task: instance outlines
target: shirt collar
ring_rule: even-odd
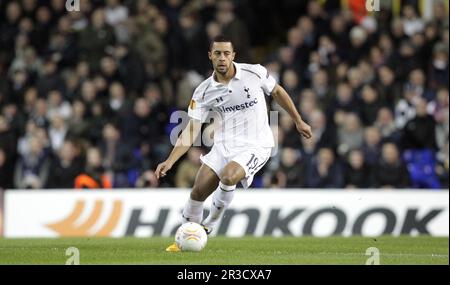
[[[241,74],[242,74],[240,66],[233,61],[234,62],[232,62],[236,70],[235,76],[231,79],[233,80],[235,78],[239,80],[241,80]],[[212,84],[215,88],[216,87],[220,85],[222,84],[218,82],[215,79],[215,71],[213,71],[212,76]]]
[[[234,62],[233,61],[233,65],[235,66],[236,71],[234,79],[235,78],[239,80],[241,80],[241,72],[242,74],[240,66]]]

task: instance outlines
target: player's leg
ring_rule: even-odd
[[[253,149],[248,149],[242,152],[238,152],[224,168],[221,173],[220,177],[219,188],[215,191],[211,208],[210,213],[206,219],[202,223],[209,234],[211,232],[233,199],[234,195],[234,191],[238,182],[241,181],[244,188],[248,188],[252,182],[254,174],[258,172],[267,162],[270,156],[271,150],[270,148],[251,148]]]
[[[202,164],[197,174],[192,191],[191,190],[190,196],[183,210],[182,217],[183,224],[189,221],[201,223],[203,216],[203,204],[206,199],[217,187],[219,183],[219,178],[215,172],[211,168],[205,164]],[[166,248],[166,251],[171,252],[178,252],[181,250],[175,242]]]
[[[230,161],[224,168],[221,173],[220,178],[219,186],[214,193],[211,207],[210,212],[207,218],[202,222],[208,234],[211,232],[226,209],[230,204],[234,196],[234,192],[236,188],[236,184],[240,181],[246,177],[246,173],[242,166],[234,161]]]
[[[192,222],[201,223],[203,216],[203,204],[206,199],[215,191],[218,186],[219,182],[219,178],[215,172],[211,168],[203,163],[198,172],[195,180],[194,185],[189,198],[183,210],[182,219],[183,217],[183,223],[190,221]]]

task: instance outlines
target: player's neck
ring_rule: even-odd
[[[225,74],[221,74],[217,72],[215,72],[215,79],[216,81],[225,85],[234,77],[236,73],[236,69],[233,63],[232,62],[231,66]]]

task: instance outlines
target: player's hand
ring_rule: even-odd
[[[299,121],[301,122],[297,122],[296,125],[297,131],[304,137],[308,139],[312,137],[312,131],[310,126],[303,121]]]
[[[158,165],[156,170],[155,173],[155,174],[158,180],[161,176],[162,177],[166,176],[166,173],[171,169],[173,164],[166,160]]]

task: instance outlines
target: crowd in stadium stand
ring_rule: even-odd
[[[209,148],[192,148],[164,179],[158,181],[153,172],[157,164],[164,160],[172,148],[170,133],[177,124],[170,123],[170,115],[177,110],[186,110],[195,87],[212,73],[207,54],[210,39],[221,33],[230,36],[237,52],[236,62],[262,63],[291,96],[304,119],[313,127],[313,140],[301,139],[287,114],[268,97],[269,109],[280,111],[276,154],[255,178],[253,187],[300,188],[447,188],[449,179],[449,43],[448,8],[444,2],[435,1],[432,19],[422,18],[413,0],[404,2],[397,16],[390,8],[370,14],[352,9],[352,0],[346,9],[339,8],[342,1],[292,1],[134,0],[80,1],[81,12],[65,10],[66,0],[21,0],[17,1],[0,1],[0,189],[164,187],[191,187],[201,163],[198,157]]]

